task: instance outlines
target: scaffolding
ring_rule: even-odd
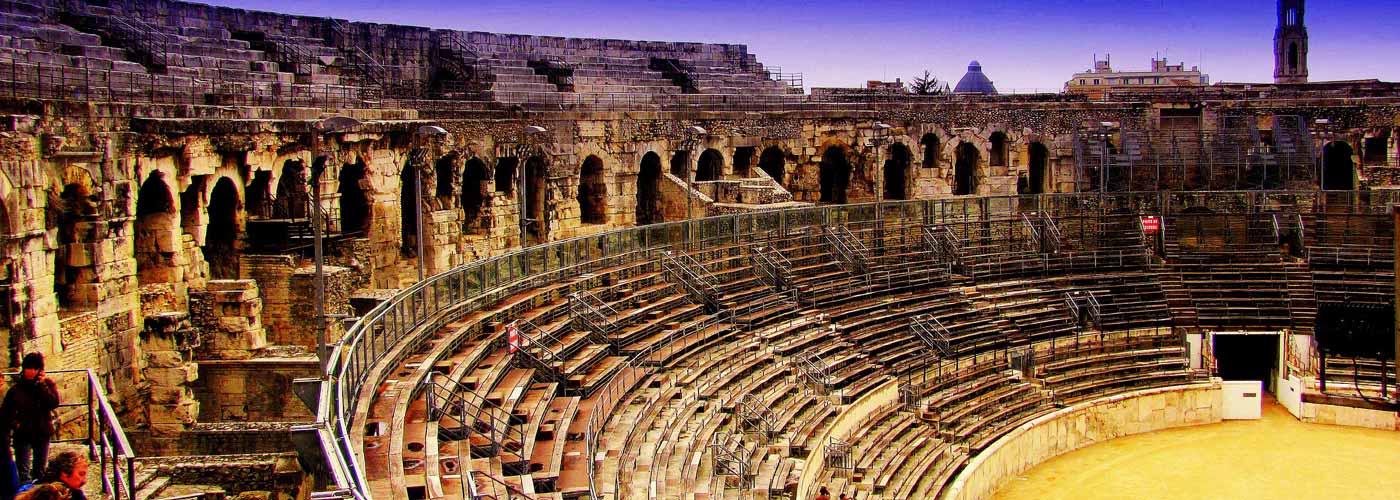
[[[1074,133],[1076,190],[1109,192],[1169,190],[1232,190],[1282,189],[1311,186],[1315,179],[1312,139],[1305,120],[1301,116],[1285,115],[1274,116],[1268,135],[1261,133],[1256,116],[1228,115],[1221,118],[1215,129],[1109,129],[1103,124],[1097,127],[1082,127]]]

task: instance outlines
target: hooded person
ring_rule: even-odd
[[[20,376],[8,390],[0,406],[0,435],[7,434],[14,453],[14,461],[19,482],[25,482],[40,477],[44,471],[51,439],[55,433],[51,412],[59,406],[59,396],[55,382],[46,376],[44,370],[44,359],[41,353],[30,352],[22,360]]]

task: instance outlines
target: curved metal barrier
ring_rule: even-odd
[[[744,213],[621,229],[524,248],[503,255],[471,263],[428,278],[403,290],[356,321],[332,351],[320,387],[315,428],[325,460],[327,479],[334,491],[316,494],[316,498],[371,498],[353,432],[358,405],[369,403],[372,392],[385,378],[384,368],[397,364],[439,326],[519,292],[563,278],[611,266],[650,259],[654,250],[679,246],[692,250],[742,242],[752,236],[787,233],[789,229],[817,225],[921,221],[927,225],[942,221],[988,218],[1033,211],[1055,216],[1098,212],[1161,215],[1186,212],[1235,213],[1286,212],[1383,213],[1400,200],[1400,193],[1361,191],[1261,191],[1159,192],[1085,193],[950,198],[810,207]],[[604,411],[591,414],[586,439],[592,452],[599,432],[613,405],[649,371],[640,360],[657,352],[652,349],[639,354],[603,386]],[[687,343],[686,339],[668,339],[658,350],[668,350]],[[597,493],[590,456],[590,490]]]

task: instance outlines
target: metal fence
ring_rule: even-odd
[[[414,351],[441,325],[517,293],[591,271],[632,262],[655,259],[654,250],[681,247],[694,250],[741,243],[766,235],[783,234],[813,225],[858,224],[882,221],[910,224],[1004,217],[1027,211],[1043,212],[1053,216],[1105,213],[1159,215],[1206,210],[1221,213],[1306,212],[1347,213],[1384,213],[1400,200],[1398,192],[1232,191],[1228,192],[1138,192],[1102,194],[1058,194],[956,198],[809,207],[746,213],[628,228],[519,249],[505,255],[474,262],[431,277],[400,292],[355,322],[331,353],[322,386],[317,421],[334,486],[357,498],[371,497],[354,436],[356,406],[367,402],[390,369]],[[647,372],[640,361],[605,382],[598,409],[590,417],[590,450],[610,410]],[[685,348],[687,340],[673,338],[662,350]]]
[[[113,500],[133,498],[136,490],[135,479],[136,453],[129,443],[115,412],[110,405],[102,384],[92,369],[70,369],[45,372],[60,387],[61,402],[58,410],[64,422],[52,442],[59,443],[77,443],[87,446],[89,459],[93,461],[101,480],[102,491]],[[74,396],[77,387],[82,387],[82,397],[75,401],[61,401]],[[6,376],[17,377],[20,372],[4,372]]]

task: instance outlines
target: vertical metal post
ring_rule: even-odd
[[[316,164],[322,144],[322,135],[318,132],[314,136],[312,152],[312,188],[313,204],[311,208],[313,229],[315,302],[317,355],[319,369],[324,375],[327,367],[325,309],[325,287],[323,241],[323,231],[321,213],[321,181],[330,161],[328,157],[322,165],[320,173],[316,172]]]
[[[423,282],[425,271],[424,243],[423,239],[424,233],[423,228],[424,224],[421,199],[422,195],[421,182],[422,167],[427,165],[411,165],[414,177],[414,193],[411,201],[414,202],[416,234],[417,266],[417,277],[419,282]],[[427,164],[426,160],[419,159],[419,163]]]
[[[516,166],[517,172],[517,195],[519,215],[519,230],[520,246],[523,248],[529,245],[528,234],[528,204],[529,202],[526,187],[527,162],[524,156],[527,150],[523,143],[525,137],[523,133],[519,139],[522,142],[517,144],[517,162]]]

